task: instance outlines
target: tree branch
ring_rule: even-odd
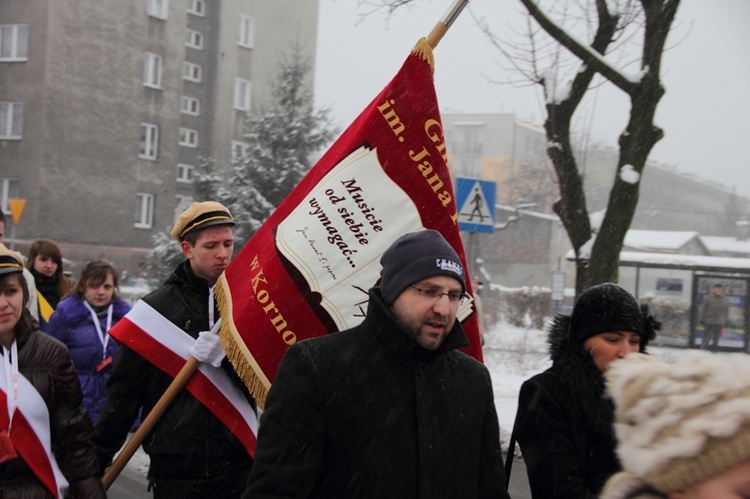
[[[545,13],[541,10],[533,0],[519,0],[526,8],[531,16],[542,26],[545,31],[564,47],[579,58],[586,66],[599,73],[625,92],[630,95],[637,90],[637,82],[633,82],[623,74],[614,68],[597,53],[581,43],[549,19]],[[597,7],[599,8],[605,3],[602,1],[597,1]]]

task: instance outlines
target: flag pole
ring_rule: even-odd
[[[185,364],[157,402],[131,438],[125,445],[122,450],[103,476],[102,480],[105,490],[108,490],[158,421],[180,391],[189,381],[201,363],[197,358],[190,356]],[[221,318],[219,318],[211,330],[211,334],[218,334],[221,324]]]
[[[466,5],[468,4],[469,0],[455,0],[438,23],[435,26],[428,36],[426,40],[430,47],[434,49]]]

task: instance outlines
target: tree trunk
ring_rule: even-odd
[[[618,281],[619,256],[637,206],[642,173],[652,148],[664,133],[652,123],[656,108],[664,93],[659,74],[664,45],[680,0],[640,0],[645,16],[644,47],[641,65],[643,76],[640,81],[632,81],[581,46],[541,12],[533,0],[521,0],[531,15],[547,33],[580,59],[584,68],[574,79],[570,96],[561,102],[547,104],[548,117],[544,125],[550,145],[547,151],[559,179],[560,199],[553,207],[564,225],[576,255],[576,295],[595,284]],[[591,226],[581,177],[570,144],[570,124],[573,115],[588,88],[595,73],[599,73],[627,93],[631,99],[631,110],[628,126],[619,140],[620,150],[618,165],[603,221],[594,234]],[[603,55],[614,38],[619,18],[609,14],[606,0],[596,0],[599,24],[591,49]],[[549,82],[541,81],[547,93]],[[593,244],[589,243],[594,236]]]

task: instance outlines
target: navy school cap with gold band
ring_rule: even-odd
[[[228,208],[217,202],[213,201],[207,201],[203,202],[195,202],[179,216],[170,234],[178,241],[182,241],[187,234],[191,232],[203,229],[207,227],[219,225],[229,225],[234,226],[235,222]]]
[[[20,253],[10,250],[2,244],[0,244],[0,275],[24,271],[23,270],[23,261]]]

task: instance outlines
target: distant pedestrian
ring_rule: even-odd
[[[486,367],[457,349],[469,344],[456,315],[465,291],[465,270],[456,252],[437,230],[425,230],[400,236],[382,255],[381,285],[370,289],[366,319],[351,330],[299,342],[289,348],[283,357],[269,395],[261,422],[255,461],[243,499],[312,497],[319,498],[508,498],[499,441],[499,430],[490,376]]]
[[[97,422],[106,397],[106,382],[112,370],[112,363],[118,349],[116,342],[109,335],[109,331],[131,308],[129,304],[118,296],[118,272],[111,263],[99,260],[89,263],[84,267],[73,291],[59,303],[50,320],[48,333],[66,344],[76,367],[84,397],[83,404],[86,408],[93,423]]]
[[[621,469],[615,454],[615,438],[612,426],[613,412],[612,402],[604,397],[604,374],[613,361],[635,352],[644,352],[650,340],[654,338],[659,325],[649,313],[647,305],[640,305],[631,294],[616,284],[606,283],[589,288],[580,295],[570,316],[557,315],[551,326],[548,338],[552,367],[524,382],[521,388],[513,433],[519,443],[526,466],[532,495],[536,499],[567,498],[595,498],[609,477]]]
[[[74,284],[64,273],[63,268],[62,254],[59,247],[54,241],[47,239],[40,239],[32,243],[27,257],[26,266],[33,276],[36,285],[39,313],[39,320],[42,331],[47,332],[50,317],[61,299],[73,288]]]
[[[617,453],[625,470],[609,480],[602,495],[602,499],[725,499],[750,497],[750,358],[745,354],[715,354],[703,351],[688,351],[671,363],[648,356],[634,355],[615,362],[607,373],[607,390],[615,404],[615,429],[618,441]]]
[[[728,320],[729,306],[728,300],[724,294],[724,288],[721,283],[717,283],[713,287],[712,293],[706,297],[700,309],[700,323],[703,327],[703,335],[701,345],[701,349],[708,349],[715,352],[718,348],[718,343],[720,339]]]

